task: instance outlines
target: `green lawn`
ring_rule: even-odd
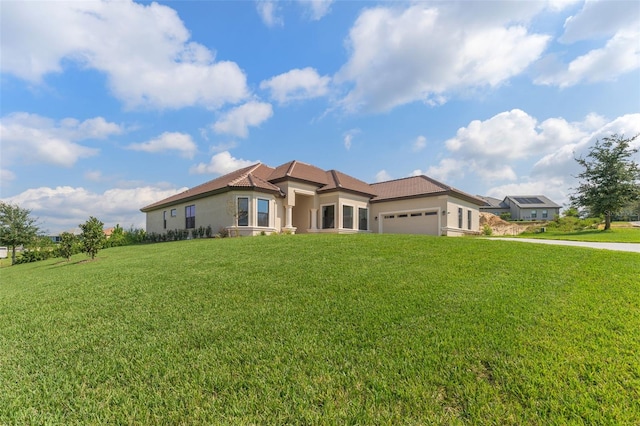
[[[597,242],[611,242],[634,243],[640,243],[640,227],[621,226],[623,224],[614,224],[611,229],[606,231],[602,230],[586,230],[569,232],[565,232],[554,230],[548,230],[543,233],[524,233],[517,236],[524,238],[533,238],[559,240],[586,241]]]
[[[69,264],[58,259],[0,269],[0,424],[498,424],[637,424],[640,414],[640,255],[630,253],[460,238],[379,235],[300,235],[188,241],[106,249],[91,263],[76,255]]]

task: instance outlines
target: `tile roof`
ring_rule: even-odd
[[[431,196],[449,194],[454,194],[475,204],[480,205],[484,204],[483,200],[479,198],[463,192],[423,175],[376,183],[371,185],[378,194],[370,202],[377,202],[405,198],[410,198],[424,196]]]
[[[359,193],[375,197],[376,193],[371,185],[336,170],[331,170],[326,172],[326,175],[329,182],[318,190],[318,192],[327,192],[337,190],[342,190]]]
[[[315,166],[294,160],[274,168],[258,163],[232,172],[142,208],[141,211],[146,212],[175,204],[200,198],[235,189],[250,189],[274,193],[284,196],[280,188],[274,184],[291,179],[311,183],[318,187],[317,192],[346,191],[371,197],[371,202],[445,194],[451,194],[479,205],[484,205],[483,200],[463,192],[423,175],[372,184],[360,180],[336,170],[325,171]]]
[[[281,193],[280,188],[265,179],[272,173],[274,169],[261,163],[256,164],[237,170],[162,200],[144,207],[140,210],[144,212],[165,206],[206,196],[236,188],[252,188],[272,192]]]
[[[277,167],[267,179],[271,182],[277,182],[288,179],[295,179],[321,185],[325,185],[329,183],[326,171],[312,165],[294,160]]]

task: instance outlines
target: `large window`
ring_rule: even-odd
[[[358,227],[359,230],[368,230],[368,209],[366,208],[359,208],[358,211],[359,218]]]
[[[249,210],[249,199],[246,197],[239,197],[237,200],[237,218],[238,226],[248,226]]]
[[[186,216],[185,227],[187,229],[191,229],[195,228],[195,216],[196,214],[195,209],[195,205],[185,206],[185,218]]]
[[[167,211],[163,211],[163,229],[166,229],[167,227]]]
[[[548,217],[548,210],[542,210],[542,217],[543,219],[547,219]]]
[[[257,204],[257,210],[258,216],[257,218],[258,222],[258,226],[263,227],[269,227],[269,201],[265,199],[258,199]]]
[[[463,228],[463,210],[462,208],[458,208],[458,228]]]
[[[335,227],[335,205],[327,205],[322,207],[322,229],[331,229]]]
[[[353,229],[353,207],[351,206],[343,205],[343,218],[342,216],[343,224],[343,228],[348,229]]]
[[[469,210],[467,212],[467,226],[468,230],[471,230],[472,228],[472,212],[473,211]]]
[[[531,213],[531,217],[532,219],[536,219],[537,217],[537,212],[536,210],[532,210]]]

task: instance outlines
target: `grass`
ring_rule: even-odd
[[[599,242],[640,243],[640,227],[633,227],[629,224],[624,222],[617,222],[612,224],[612,228],[606,231],[599,229],[594,229],[566,232],[550,229],[543,233],[537,233],[531,232],[523,233],[517,236],[523,238],[535,238],[540,239],[563,240]]]
[[[0,273],[0,424],[608,424],[635,424],[640,417],[640,263],[638,254],[555,246],[522,245],[477,239],[386,235],[301,235],[191,241],[106,249],[92,263],[77,255],[68,263],[58,259],[1,269]]]

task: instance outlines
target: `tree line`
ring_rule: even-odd
[[[11,264],[27,263],[33,261],[44,260],[51,257],[62,257],[69,260],[72,255],[83,252],[93,259],[102,248],[134,244],[144,242],[145,230],[137,229],[131,227],[128,231],[116,224],[108,240],[103,229],[104,223],[92,216],[84,223],[79,225],[82,232],[78,235],[68,232],[60,233],[60,241],[56,245],[49,237],[44,235],[37,218],[32,217],[30,210],[16,205],[0,201],[0,246],[7,246],[11,253]],[[17,251],[20,247],[24,248],[18,258]]]

